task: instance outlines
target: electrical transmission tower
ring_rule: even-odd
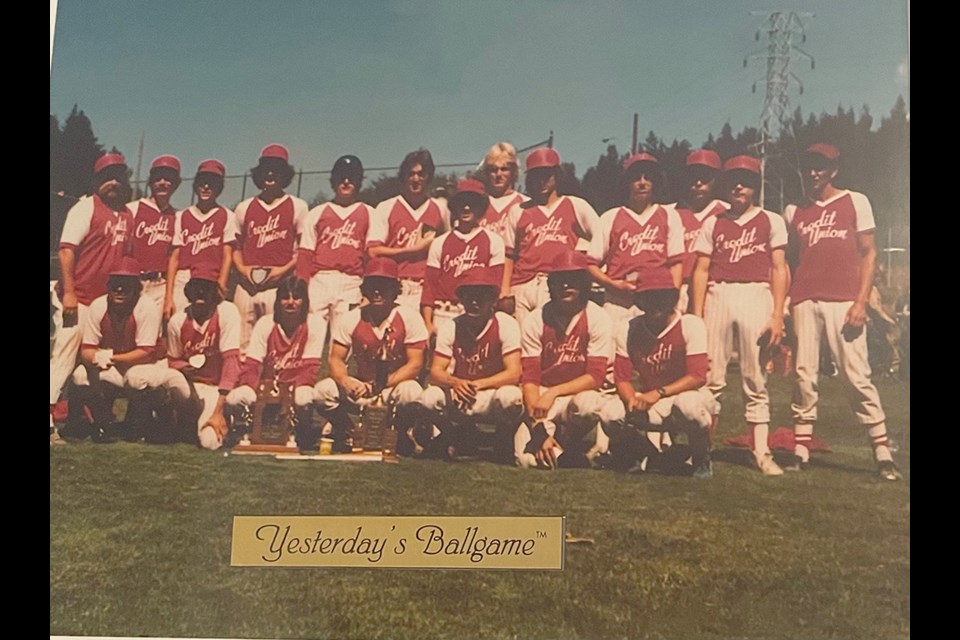
[[[760,139],[758,146],[761,164],[761,184],[760,203],[765,207],[766,160],[768,156],[768,141],[780,134],[789,106],[789,90],[794,83],[799,86],[799,94],[803,94],[803,83],[791,69],[791,56],[800,55],[810,61],[812,70],[816,67],[812,56],[795,45],[796,41],[805,42],[804,21],[814,17],[813,13],[779,12],[750,12],[754,16],[761,17],[762,21],[757,29],[755,38],[759,42],[763,29],[767,34],[767,47],[756,51],[744,58],[744,68],[750,59],[766,61],[766,94],[759,127]],[[756,93],[756,81],[751,89]]]

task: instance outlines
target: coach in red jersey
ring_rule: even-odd
[[[602,231],[599,218],[590,204],[578,197],[559,194],[557,190],[561,168],[559,155],[552,147],[533,150],[526,158],[526,188],[532,200],[511,206],[505,236],[506,254],[502,294],[508,298],[505,307],[514,306],[516,317],[522,326],[526,317],[550,298],[546,281],[551,259],[567,250],[578,249],[582,240],[587,244],[586,255],[595,263],[600,261],[602,256]]]
[[[480,220],[480,226],[490,230],[504,239],[510,208],[530,199],[515,189],[519,174],[519,168],[516,149],[511,143],[505,141],[494,144],[486,154],[480,168],[489,200],[487,211]]]
[[[808,462],[814,422],[817,418],[820,341],[826,340],[859,423],[867,429],[880,477],[886,480],[899,480],[901,475],[892,459],[883,410],[877,390],[871,381],[865,330],[866,307],[874,276],[876,259],[875,224],[870,202],[863,194],[835,187],[833,183],[839,171],[839,150],[831,144],[817,143],[807,149],[801,161],[808,200],[798,206],[789,204],[784,213],[791,235],[791,252],[796,258],[795,272],[790,291],[794,327],[798,341],[796,361],[797,391],[792,407],[795,421],[795,461],[789,468],[800,468]]]
[[[513,317],[495,310],[501,281],[500,274],[488,269],[472,269],[457,282],[456,294],[465,311],[438,329],[436,346],[430,366],[430,386],[422,393],[421,404],[434,414],[431,422],[439,427],[442,441],[455,449],[461,448],[469,433],[469,425],[479,419],[507,428],[512,437],[524,406],[519,384],[521,372],[520,348],[521,342],[519,325]]]
[[[261,193],[239,203],[235,211],[238,234],[236,248],[233,252],[233,262],[240,278],[233,298],[242,319],[241,353],[245,354],[252,330],[257,321],[273,309],[278,282],[295,268],[296,262],[296,243],[298,231],[307,215],[308,209],[306,202],[285,192],[296,172],[290,164],[288,148],[279,144],[270,144],[263,148],[257,165],[250,170],[251,178]]]
[[[599,393],[613,359],[613,328],[608,315],[589,299],[591,284],[588,257],[569,248],[555,256],[549,267],[550,301],[532,312],[522,324],[521,378],[525,409],[533,425],[521,424],[514,437],[514,451],[517,464],[522,467],[584,466],[589,463],[584,455],[592,444],[584,440],[604,417],[611,397]],[[595,440],[602,451],[607,447],[600,441],[602,430],[596,429]]]
[[[629,157],[624,163],[625,204],[607,211],[601,216],[602,244],[604,271],[597,265],[590,265],[591,276],[605,288],[604,309],[610,316],[616,327],[629,321],[636,313],[633,293],[639,289],[676,287],[680,285],[683,231],[679,216],[673,209],[657,204],[657,197],[664,186],[666,177],[656,158],[648,153],[638,153]]]
[[[421,312],[429,333],[436,334],[439,327],[463,312],[463,307],[457,299],[456,288],[463,277],[475,270],[488,270],[501,280],[504,260],[504,246],[500,235],[478,226],[488,208],[489,202],[482,183],[471,178],[459,181],[456,192],[449,200],[452,230],[441,235],[432,241],[428,253],[423,291],[420,303]]]
[[[148,178],[149,196],[135,201],[127,205],[133,216],[132,254],[137,260],[143,272],[141,277],[143,284],[142,295],[155,303],[162,313],[166,290],[166,277],[176,218],[176,210],[169,201],[181,183],[180,173],[181,169],[180,161],[173,155],[160,155],[152,161]]]
[[[701,149],[691,152],[686,159],[685,179],[687,189],[676,209],[684,228],[684,255],[682,263],[682,284],[680,290],[679,308],[685,313],[689,308],[689,291],[696,259],[694,245],[705,219],[721,214],[729,208],[728,203],[712,197],[722,165],[719,155],[713,150]]]
[[[707,330],[707,343],[711,366],[707,386],[718,397],[726,385],[726,371],[733,344],[733,330],[737,328],[739,360],[745,404],[745,416],[753,442],[753,450],[757,466],[766,476],[782,475],[783,471],[773,459],[768,443],[770,413],[766,371],[759,364],[760,343],[779,344],[784,332],[783,317],[788,274],[785,258],[787,239],[785,224],[781,216],[764,210],[754,204],[754,197],[760,186],[760,165],[757,159],[747,156],[735,156],[725,163],[721,181],[731,206],[728,212],[705,220],[695,246],[698,256],[693,278],[693,313],[705,319]]]
[[[184,292],[186,283],[194,277],[218,282],[223,296],[226,289],[232,261],[232,254],[237,234],[236,220],[233,212],[217,203],[217,199],[223,190],[226,172],[224,164],[214,158],[200,163],[193,182],[193,190],[197,199],[196,204],[176,213],[174,236],[167,271],[167,288],[164,306],[164,314],[166,318],[172,317],[173,313],[185,309],[189,302]]]
[[[614,468],[626,470],[638,463],[643,467],[642,458],[655,452],[642,435],[643,431],[683,432],[687,434],[693,460],[693,472],[696,477],[707,478],[713,476],[709,453],[709,429],[717,406],[713,395],[705,386],[709,364],[708,360],[706,329],[702,318],[677,312],[678,289],[670,287],[645,290],[635,293],[636,302],[643,314],[616,328],[614,376],[621,403],[614,405],[603,427],[610,440],[610,452],[615,461]],[[639,390],[632,383],[635,372],[639,381]]]
[[[331,344],[329,356],[330,377],[320,381],[315,387],[315,399],[318,409],[331,423],[337,448],[341,446],[352,424],[347,411],[372,401],[378,392],[383,401],[396,402],[398,409],[398,422],[405,424],[413,420],[409,406],[418,402],[423,390],[417,380],[423,365],[428,336],[421,315],[409,307],[396,303],[400,288],[397,264],[388,258],[372,258],[367,265],[361,289],[369,304],[350,311],[336,320],[331,329]],[[377,365],[381,356],[387,363],[387,375],[384,388],[377,389]],[[357,375],[351,375],[348,369],[348,360],[353,357]],[[408,440],[401,438],[401,446]]]
[[[399,177],[401,184],[401,194],[380,203],[375,210],[372,222],[373,228],[370,235],[369,252],[370,257],[388,257],[397,262],[401,288],[399,303],[419,313],[428,249],[434,238],[449,227],[449,214],[445,202],[428,196],[429,184],[435,173],[435,166],[430,152],[424,148],[407,154],[400,166]]]
[[[301,230],[297,271],[299,276],[309,283],[310,313],[320,313],[331,325],[336,318],[359,305],[362,299],[360,288],[367,251],[370,240],[372,208],[358,200],[365,172],[360,159],[353,155],[344,155],[337,159],[331,172],[330,184],[334,191],[334,199],[310,210]]]
[[[53,424],[53,406],[58,400],[64,385],[74,369],[81,338],[81,328],[85,323],[89,305],[97,298],[107,293],[108,274],[128,251],[133,218],[125,205],[131,194],[127,176],[128,169],[122,154],[109,153],[102,156],[95,162],[91,196],[83,197],[68,211],[60,240],[59,253],[61,276],[52,299],[54,310],[54,344],[50,364],[50,419],[51,439],[58,439]]]

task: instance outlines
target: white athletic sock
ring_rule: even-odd
[[[889,445],[885,423],[882,422],[877,424],[868,426],[868,434],[870,438],[874,453],[875,460],[878,462],[883,461],[892,461],[892,456],[888,445]]]
[[[769,438],[769,424],[766,423],[752,424],[753,447],[753,451],[758,460],[766,454],[770,452],[768,440]]]
[[[795,444],[794,453],[804,462],[809,461],[810,456],[809,445],[812,440],[813,428],[813,423],[796,423],[794,429]]]

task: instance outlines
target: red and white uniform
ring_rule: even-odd
[[[371,223],[372,228],[369,239],[370,246],[382,245],[393,248],[410,247],[420,242],[425,233],[432,230],[438,235],[449,229],[449,211],[445,202],[430,197],[416,209],[411,208],[408,202],[400,195],[383,201],[376,207]],[[419,312],[420,297],[422,293],[422,284],[426,269],[426,251],[416,254],[393,258],[398,264],[398,273],[401,283],[401,293],[397,300],[401,304]]]
[[[350,311],[338,319],[331,328],[331,341],[348,349],[347,358],[352,356],[356,363],[356,378],[364,382],[375,382],[377,355],[384,341],[389,358],[388,375],[400,368],[407,360],[406,352],[407,348],[426,349],[428,334],[421,315],[408,307],[396,305],[381,325],[375,326],[363,318],[360,307]],[[418,401],[422,392],[420,385],[414,380],[406,380],[395,387],[384,389],[381,395],[385,401],[390,398],[401,405]],[[321,410],[334,409],[339,403],[339,392],[333,378],[326,378],[315,386],[315,400]]]
[[[301,227],[299,251],[298,275],[309,283],[310,313],[319,313],[332,324],[334,319],[360,304],[362,298],[360,288],[371,233],[373,209],[361,201],[345,208],[330,201],[310,210]]]
[[[176,213],[172,246],[180,250],[174,290],[174,303],[177,311],[185,310],[189,302],[183,292],[186,283],[192,278],[202,278],[214,281],[218,281],[223,261],[224,246],[235,244],[238,232],[234,213],[225,207],[219,206],[204,214],[194,205]]]
[[[529,313],[549,300],[546,278],[552,258],[560,251],[579,248],[585,244],[587,257],[598,264],[602,258],[602,231],[600,219],[593,208],[583,199],[573,196],[562,196],[551,206],[533,206],[525,209],[519,204],[513,205],[510,210],[504,238],[507,256],[514,260],[511,284],[512,293],[515,297],[517,318],[522,326]]]
[[[670,268],[683,258],[683,228],[679,215],[671,208],[656,204],[652,204],[639,213],[625,206],[610,209],[601,216],[603,262],[606,266],[606,273],[611,278],[633,281],[645,289],[674,288]],[[621,292],[609,287],[605,294],[604,308],[618,326],[638,313],[634,305],[632,292]]]
[[[508,223],[510,210],[513,206],[529,200],[529,197],[519,192],[515,191],[498,197],[489,196],[489,205],[484,215],[479,222],[479,226],[499,235],[503,240],[506,235],[506,230]]]
[[[519,352],[521,348],[520,328],[515,319],[504,313],[497,311],[477,337],[463,332],[458,318],[438,328],[435,353],[451,359],[447,371],[452,375],[469,381],[493,376],[505,370],[505,356]],[[464,411],[465,415],[475,416],[502,415],[506,412],[521,413],[523,400],[519,385],[505,385],[497,388],[479,390],[474,403]],[[429,409],[439,411],[443,409],[447,400],[442,388],[430,385],[424,392],[420,403]]]
[[[796,361],[798,395],[792,406],[795,420],[812,423],[817,419],[819,360],[821,340],[826,339],[833,358],[837,363],[852,407],[860,424],[876,425],[886,420],[878,393],[870,378],[871,372],[867,355],[866,330],[862,331],[855,339],[848,341],[842,335],[846,314],[856,298],[859,288],[860,261],[857,234],[872,232],[876,228],[870,201],[861,193],[844,190],[828,201],[814,202],[801,208],[791,204],[785,209],[784,216],[799,253],[799,262],[793,275],[790,293],[793,320],[798,342]]]
[[[204,405],[198,423],[198,436],[203,447],[215,449],[221,445],[220,439],[207,436],[213,429],[202,429],[213,413],[221,392],[228,393],[236,386],[240,370],[239,359],[240,317],[235,305],[227,301],[222,301],[207,322],[200,324],[187,316],[186,310],[179,311],[169,320],[167,342],[169,364],[172,370],[163,384],[180,400],[186,400],[190,395],[189,385],[180,370],[186,367],[191,357],[202,353],[205,359],[203,364],[194,374],[194,386]]]
[[[434,307],[433,323],[438,328],[464,311],[455,294],[460,278],[473,269],[493,270],[496,275],[497,281],[501,280],[505,254],[504,245],[501,237],[486,229],[478,227],[467,234],[463,234],[457,230],[450,231],[434,239],[429,248],[423,290],[419,306]]]
[[[773,299],[770,288],[773,250],[786,249],[787,234],[783,217],[753,206],[736,219],[723,215],[706,218],[695,246],[696,253],[711,258],[704,310],[704,318],[707,329],[707,345],[711,365],[707,385],[717,398],[726,384],[726,371],[733,347],[734,325],[738,328],[738,349],[747,423],[769,424],[769,395],[766,388],[766,373],[759,367],[759,348],[757,342],[768,323],[773,311]]]
[[[544,322],[543,313],[550,308],[550,303],[531,312],[522,325],[521,356],[522,371],[521,384],[538,384],[542,391],[588,374],[594,379],[594,389],[580,392],[573,396],[561,396],[556,399],[543,422],[548,434],[553,435],[562,445],[580,439],[606,417],[611,397],[598,391],[604,384],[607,371],[613,362],[613,328],[610,318],[602,308],[589,301],[583,310],[572,318],[562,333]],[[514,438],[515,455],[520,466],[532,466],[524,461],[527,455],[524,450],[531,437],[528,425],[521,424]]]
[[[268,204],[256,196],[243,201],[236,207],[235,214],[238,233],[236,241],[236,250],[242,253],[243,263],[249,267],[281,267],[290,263],[296,255],[297,234],[307,216],[308,206],[302,199],[286,194]],[[241,315],[242,324],[241,343],[241,352],[246,354],[252,330],[258,319],[272,312],[276,296],[277,281],[259,288],[242,277],[234,294],[234,301]]]
[[[129,254],[132,217],[128,209],[115,211],[105,204],[99,196],[95,194],[80,199],[67,213],[60,241],[60,248],[72,248],[75,254],[74,267],[74,289],[78,301],[77,325],[67,328],[63,327],[61,299],[64,293],[62,280],[56,287],[52,300],[55,310],[53,319],[55,324],[54,345],[50,363],[50,405],[57,402],[63,387],[74,368],[89,305],[97,298],[106,294],[108,274],[125,254]]]
[[[233,406],[241,404],[252,405],[257,401],[257,391],[261,380],[277,380],[279,384],[294,384],[294,404],[304,407],[313,401],[313,386],[316,382],[319,374],[327,328],[326,320],[317,315],[312,315],[289,336],[283,330],[279,323],[274,322],[273,315],[267,315],[259,319],[252,333],[250,344],[242,368],[238,385],[227,397],[227,404]]]
[[[681,293],[678,308],[683,312],[689,307],[689,298],[688,293],[696,260],[695,244],[704,221],[708,218],[717,216],[729,209],[729,204],[715,198],[701,210],[697,212],[687,208],[677,207],[676,209],[684,229],[684,254],[683,259]]]
[[[131,313],[118,325],[108,312],[108,295],[97,298],[90,306],[82,331],[81,348],[91,348],[110,351],[114,354],[123,354],[138,349],[146,350],[151,357],[148,362],[132,366],[120,363],[100,371],[100,380],[117,387],[125,386],[140,390],[160,384],[160,376],[156,364],[160,334],[161,312],[150,299],[141,296]],[[74,384],[84,386],[89,385],[86,367],[78,366],[73,373]]]
[[[137,261],[143,274],[141,278],[143,287],[141,295],[150,298],[162,312],[166,286],[166,277],[175,224],[176,212],[172,207],[167,211],[161,212],[152,198],[142,198],[126,205],[132,214],[133,224],[131,237],[132,241],[132,255]]]

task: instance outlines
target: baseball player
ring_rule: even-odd
[[[319,313],[332,324],[336,318],[359,305],[361,301],[360,285],[370,236],[372,208],[357,199],[364,175],[361,161],[354,155],[344,155],[336,160],[329,179],[335,195],[333,201],[319,205],[311,210],[302,226],[299,248],[298,275],[309,283],[310,313]]]
[[[704,220],[724,212],[730,207],[727,203],[712,196],[722,165],[719,155],[713,150],[701,149],[692,152],[687,156],[685,176],[688,188],[676,209],[684,228],[684,255],[682,263],[682,283],[680,289],[679,307],[683,313],[690,309],[689,290],[696,258],[694,247]]]
[[[131,418],[143,414],[133,405],[146,400],[138,393],[159,384],[159,373],[156,369],[157,344],[160,337],[161,309],[141,293],[141,267],[132,257],[123,257],[109,272],[107,285],[108,293],[95,299],[89,307],[82,330],[79,366],[74,370],[72,378],[76,394],[69,408],[72,425],[81,414],[83,405],[89,407],[93,420],[93,440],[105,441],[117,434],[112,408],[113,399],[127,394],[129,401],[125,431],[135,438],[140,435],[139,429],[144,426]]]
[[[295,247],[297,233],[307,215],[308,205],[301,199],[284,192],[296,174],[289,162],[289,151],[281,144],[270,144],[262,149],[258,164],[249,171],[254,184],[261,190],[259,194],[238,204],[235,211],[238,235],[232,258],[239,276],[234,302],[240,312],[242,321],[241,342],[241,353],[245,355],[253,327],[259,318],[267,314],[273,308],[278,282],[295,268],[297,257]]]
[[[193,427],[194,419],[198,442],[204,449],[219,449],[227,435],[228,427],[224,412],[226,396],[235,388],[240,371],[239,355],[240,323],[239,312],[233,303],[223,300],[219,283],[212,279],[195,277],[186,282],[185,290],[188,306],[174,315],[168,323],[168,360],[170,369],[162,385],[170,391],[185,432]],[[192,398],[189,376],[196,393]]]
[[[132,254],[137,260],[142,270],[143,296],[153,301],[162,313],[166,290],[166,278],[176,219],[176,210],[169,201],[181,183],[181,166],[177,157],[170,155],[161,155],[152,161],[148,178],[150,196],[131,202],[127,206],[133,215]]]
[[[398,299],[399,303],[419,313],[428,249],[434,238],[448,228],[449,213],[444,201],[428,196],[428,187],[435,174],[435,166],[430,152],[424,148],[407,154],[400,166],[399,175],[401,186],[401,194],[385,200],[376,207],[372,220],[369,241],[369,256],[374,257],[388,257],[396,261],[402,289]]]
[[[602,259],[602,231],[599,217],[589,203],[578,197],[558,194],[557,187],[560,171],[560,156],[553,148],[538,148],[526,157],[526,186],[531,200],[513,205],[510,210],[505,235],[506,254],[502,294],[506,299],[502,306],[506,309],[515,308],[515,315],[522,327],[527,316],[550,298],[546,281],[551,259],[569,249],[576,249],[581,238],[588,242],[586,254],[594,263]]]
[[[784,334],[783,317],[788,274],[785,259],[787,235],[783,218],[754,205],[754,197],[760,186],[760,165],[757,159],[742,155],[728,159],[723,167],[722,186],[731,206],[725,213],[705,220],[695,246],[698,257],[693,276],[693,313],[705,319],[707,329],[707,346],[711,366],[707,383],[709,389],[718,397],[726,385],[726,371],[733,345],[734,325],[737,331],[746,420],[753,439],[753,451],[757,466],[765,476],[782,475],[783,471],[773,459],[768,443],[770,412],[765,369],[758,364],[761,343],[778,345]]]
[[[61,278],[52,296],[54,331],[54,342],[50,365],[50,419],[51,441],[59,440],[53,421],[53,409],[67,380],[75,368],[81,337],[81,327],[85,324],[89,306],[95,299],[107,293],[107,282],[110,271],[129,250],[129,241],[133,218],[125,205],[130,197],[126,162],[121,154],[109,153],[102,156],[95,162],[91,196],[82,198],[68,211],[61,236],[59,251]]]
[[[636,304],[644,313],[616,327],[615,380],[621,403],[613,405],[603,428],[610,439],[610,451],[615,460],[615,468],[629,469],[646,455],[655,454],[641,435],[642,431],[658,430],[687,433],[692,455],[694,476],[701,478],[713,477],[709,451],[709,432],[713,416],[719,409],[713,395],[705,386],[709,367],[706,330],[703,320],[697,316],[682,314],[677,310],[678,290],[672,286],[664,288],[642,289],[635,294]],[[631,383],[635,372],[638,376],[639,390]]]
[[[571,249],[567,249],[555,255],[549,266],[549,301],[529,314],[521,327],[522,388],[525,407],[532,426],[522,422],[514,436],[514,453],[517,464],[524,468],[580,467],[589,465],[589,454],[607,450],[606,437],[598,427],[601,420],[608,420],[612,397],[599,393],[613,359],[613,328],[609,316],[589,298],[591,283],[588,257]],[[594,447],[583,439],[595,428]]]
[[[257,394],[261,381],[294,385],[294,410],[297,421],[296,440],[301,451],[315,451],[318,445],[319,431],[314,432],[312,422],[313,387],[318,378],[327,327],[327,321],[318,314],[309,314],[308,283],[291,274],[281,279],[277,286],[273,313],[260,318],[253,330],[247,354],[243,364],[238,384],[227,396],[226,405],[236,410],[243,417],[238,421],[238,436],[252,425],[252,406],[257,402]]]
[[[233,248],[238,233],[234,214],[229,209],[218,204],[217,199],[224,188],[225,166],[219,160],[211,159],[200,163],[192,186],[198,202],[176,214],[174,233],[167,271],[167,288],[164,306],[164,317],[171,318],[175,311],[184,310],[189,303],[185,293],[185,285],[192,277],[216,281],[221,286],[221,295],[225,292],[231,265]]]
[[[335,321],[331,328],[331,344],[329,356],[330,377],[316,383],[314,396],[318,410],[330,421],[336,449],[341,449],[352,424],[347,411],[372,401],[376,392],[384,402],[395,402],[398,409],[398,424],[408,424],[418,412],[410,406],[418,402],[423,390],[417,380],[424,363],[424,352],[429,338],[420,313],[397,302],[401,287],[396,262],[388,258],[371,258],[367,264],[360,291],[370,304],[349,311]],[[387,375],[384,388],[376,388],[379,357],[385,358]],[[348,361],[352,355],[357,372],[353,376],[348,370]],[[407,438],[400,438],[400,446],[405,446]]]
[[[489,197],[489,207],[480,220],[480,226],[498,234],[501,238],[505,237],[509,211],[512,206],[530,200],[527,196],[515,190],[519,172],[517,153],[514,145],[508,142],[500,142],[493,145],[488,151],[481,166],[481,171],[485,182],[486,192]]]
[[[602,232],[601,241],[603,270],[597,265],[590,265],[591,276],[605,288],[604,309],[610,316],[615,328],[627,323],[636,313],[633,293],[639,289],[680,287],[683,247],[683,228],[678,214],[673,209],[657,204],[656,197],[664,185],[665,177],[657,159],[648,153],[636,153],[624,161],[624,179],[627,195],[625,205],[607,210],[600,218]]]
[[[436,334],[440,326],[450,321],[465,310],[456,297],[456,288],[463,277],[475,270],[489,270],[502,281],[504,246],[502,238],[495,233],[478,225],[489,207],[489,199],[481,182],[471,179],[459,181],[456,194],[449,199],[452,230],[439,236],[432,241],[428,252],[423,290],[420,303],[420,308],[429,334]]]
[[[833,183],[839,170],[840,151],[833,145],[818,143],[808,147],[803,157],[803,176],[808,200],[799,206],[790,205],[784,210],[797,260],[790,291],[794,326],[798,341],[796,359],[797,385],[792,407],[795,423],[795,462],[788,468],[800,468],[809,462],[809,445],[817,415],[820,342],[826,340],[859,423],[867,429],[881,479],[896,481],[902,477],[892,458],[883,411],[877,390],[871,381],[864,327],[867,301],[870,291],[876,262],[875,225],[870,201],[863,194],[835,187]]]
[[[469,433],[467,425],[479,419],[509,428],[511,436],[515,430],[523,409],[523,398],[519,385],[521,370],[520,349],[521,345],[520,328],[515,319],[504,313],[495,311],[501,280],[500,275],[489,269],[471,269],[458,282],[456,294],[465,312],[439,327],[436,345],[430,367],[430,381],[421,398],[421,404],[434,415],[431,422],[438,426],[444,441],[453,449],[448,455],[461,448]]]

